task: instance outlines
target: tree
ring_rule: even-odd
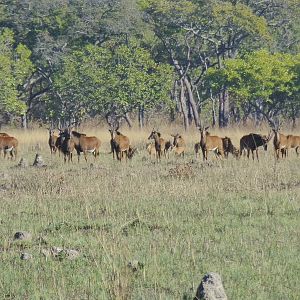
[[[244,58],[239,58],[227,60],[223,69],[210,69],[206,76],[207,84],[212,87],[213,93],[217,93],[222,86],[227,86],[229,92],[235,96],[236,101],[235,105],[242,107],[250,107],[250,111],[254,112],[257,121],[261,120],[260,116],[269,120],[282,114],[291,114],[295,113],[299,107],[299,55],[295,56],[288,54],[277,53],[271,54],[265,50],[262,50],[247,54]]]
[[[15,48],[14,43],[14,36],[12,31],[8,29],[3,29],[0,35],[0,86],[1,90],[0,99],[0,107],[2,114],[24,115],[26,111],[26,104],[22,100],[22,93],[23,85],[34,69],[33,65],[30,59],[31,51],[25,46],[19,43]]]
[[[153,29],[169,56],[169,61],[174,67],[178,74],[182,93],[187,97],[187,103],[191,108],[196,125],[200,122],[198,114],[199,106],[201,103],[199,88],[201,88],[202,78],[209,68],[216,66],[221,69],[225,60],[236,56],[238,52],[242,47],[244,43],[258,39],[266,39],[269,37],[267,24],[264,18],[256,15],[254,11],[250,7],[245,4],[228,1],[184,1],[176,2],[169,0],[158,1],[150,0],[142,0],[141,5],[154,29]],[[229,101],[225,86],[219,90],[219,126],[222,127],[226,126],[228,122],[228,113]]]
[[[60,114],[60,118],[74,119],[78,120],[87,115],[91,115],[100,114],[105,115],[114,114],[125,119],[130,127],[132,125],[128,114],[134,111],[152,108],[161,103],[165,105],[171,105],[169,94],[171,88],[172,76],[172,71],[167,65],[155,63],[151,58],[150,54],[145,49],[141,48],[135,43],[131,42],[128,46],[124,45],[115,47],[100,47],[92,45],[86,46],[83,51],[75,51],[66,57],[63,64],[63,72],[58,73],[55,79],[55,87],[57,91],[61,96],[63,100],[62,105],[55,107],[51,114]]]

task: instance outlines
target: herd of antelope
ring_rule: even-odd
[[[282,135],[278,130],[273,128],[268,135],[264,135],[253,133],[243,136],[240,140],[239,149],[234,146],[230,138],[226,136],[224,137],[214,136],[208,131],[209,127],[199,127],[200,135],[200,141],[194,145],[194,150],[197,158],[201,149],[203,156],[203,160],[208,160],[208,151],[212,151],[216,157],[223,158],[227,158],[230,152],[236,159],[247,152],[248,159],[251,151],[253,160],[255,159],[254,150],[258,161],[258,148],[263,147],[265,151],[269,142],[273,137],[273,142],[276,158],[280,159],[280,153],[282,158],[287,157],[289,149],[294,148],[298,157],[300,146],[300,136],[290,135]],[[78,162],[82,153],[87,163],[87,153],[92,153],[95,158],[99,155],[99,149],[101,145],[101,141],[95,136],[91,136],[72,130],[72,126],[64,129],[59,129],[59,135],[55,135],[54,130],[49,127],[49,138],[48,143],[51,151],[51,155],[57,152],[62,154],[64,158],[64,162],[68,162],[72,161],[74,150],[77,154]],[[173,141],[167,140],[163,138],[158,130],[153,129],[147,140],[154,140],[147,145],[146,148],[151,158],[154,157],[159,161],[163,157],[167,158],[172,151],[175,155],[184,157],[186,150],[186,144],[183,136],[177,133],[172,135]],[[109,129],[110,137],[110,144],[112,157],[120,161],[132,158],[137,149],[131,146],[129,138],[119,131],[119,125],[113,126]],[[4,151],[4,158],[8,153],[11,159],[16,159],[18,144],[18,140],[6,133],[0,133],[0,152]]]

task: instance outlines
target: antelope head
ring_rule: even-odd
[[[111,135],[112,140],[114,137],[114,132],[118,132],[119,126],[120,125],[118,121],[113,121],[115,122],[110,122],[109,124],[110,128],[108,129]]]
[[[170,135],[174,138],[173,142],[173,146],[176,146],[178,139],[181,138],[181,134],[180,136],[177,132],[177,134],[172,134]]]
[[[200,132],[201,137],[200,141],[201,140],[205,141],[206,140],[206,136],[209,135],[208,128],[209,130],[209,126],[205,127],[206,128],[199,126],[198,128]]]
[[[153,127],[153,129],[148,138],[148,140],[153,139],[155,139],[155,137],[160,137],[160,133],[158,133]]]
[[[273,135],[273,131],[271,130],[268,134],[268,136],[264,135],[262,135],[262,138],[264,142],[263,147],[266,152],[267,150],[267,145],[268,143],[271,139]]]

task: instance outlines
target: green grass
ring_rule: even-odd
[[[299,170],[300,160],[292,150],[287,160],[276,162],[271,150],[267,153],[260,152],[260,163],[245,159],[217,161],[210,155],[210,162],[195,161],[192,149],[192,137],[189,142],[189,149],[185,160],[172,157],[158,164],[148,158],[144,149],[128,164],[113,161],[108,153],[108,133],[99,158],[93,166],[83,161],[64,165],[58,155],[51,158],[46,143],[41,137],[32,139],[20,137],[24,141],[19,154],[32,164],[35,153],[31,146],[37,141],[41,141],[43,157],[48,165],[45,169],[28,168],[20,169],[14,167],[18,162],[5,161],[1,157],[0,174],[0,285],[0,299],[192,299],[203,275],[210,271],[218,272],[222,277],[228,299],[300,299],[300,174]],[[54,246],[80,250],[80,255],[76,260],[45,258],[40,249],[48,249]],[[14,233],[19,230],[30,231],[33,236],[32,242],[13,242]],[[188,174],[178,177],[171,175],[170,170],[191,161]],[[128,266],[128,262],[136,259],[144,266],[134,273]],[[22,252],[32,253],[33,259],[26,261],[19,260]]]

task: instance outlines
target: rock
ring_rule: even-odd
[[[18,163],[17,167],[24,168],[28,167],[29,165],[26,159],[22,158],[21,159],[19,163]]]
[[[19,240],[26,241],[31,240],[32,236],[31,233],[24,231],[18,231],[20,232],[16,232],[14,236],[14,240]]]
[[[42,149],[42,148],[40,144],[41,143],[37,143],[34,148],[35,151],[41,151]]]
[[[210,272],[203,277],[203,278],[197,290],[196,296],[194,300],[202,299],[209,300],[227,300],[227,298],[221,279],[220,275],[218,273]]]
[[[65,251],[67,258],[71,260],[75,259],[80,255],[79,251],[72,249],[67,249],[63,250]]]
[[[134,272],[138,271],[138,270],[143,268],[145,266],[142,263],[137,260],[133,260],[128,263],[128,267]]]
[[[42,249],[41,252],[45,257],[51,257],[56,258],[60,260],[67,259],[72,260],[77,258],[80,254],[80,252],[76,250],[72,249],[66,249],[59,247],[52,246],[49,250],[47,249]]]
[[[46,167],[47,165],[45,164],[41,155],[37,153],[35,157],[35,159],[33,165],[33,166],[38,167]]]
[[[0,179],[6,180],[10,179],[10,175],[7,173],[0,173]]]
[[[32,255],[28,253],[22,253],[20,257],[21,260],[27,260],[32,259]]]

